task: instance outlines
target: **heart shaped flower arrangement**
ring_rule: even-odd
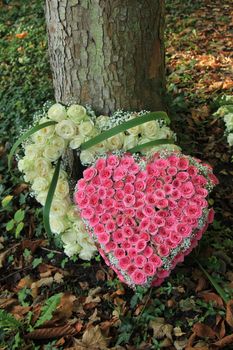
[[[209,223],[213,221],[214,211],[208,208],[207,196],[218,181],[214,175],[210,166],[193,157],[184,155],[180,152],[171,152],[163,150],[150,157],[146,157],[128,153],[111,153],[101,157],[90,167],[83,171],[83,178],[78,181],[74,197],[75,202],[88,231],[105,261],[117,274],[120,280],[134,288],[138,285],[147,287],[153,285],[160,285],[177,263],[183,261],[185,255],[189,254],[208,227]]]

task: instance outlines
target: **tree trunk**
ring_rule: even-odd
[[[162,109],[162,95],[164,91],[164,45],[163,41],[164,19],[164,0],[46,0],[46,16],[48,32],[50,58],[53,75],[56,101],[66,104],[77,103],[84,105],[89,104],[97,113],[109,113],[118,109],[131,110],[155,110]]]

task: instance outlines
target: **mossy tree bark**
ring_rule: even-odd
[[[162,100],[164,89],[164,45],[163,41],[164,21],[164,0],[50,0],[46,0],[46,15],[50,57],[56,100],[65,104],[73,103],[88,104],[92,106],[97,113],[109,113],[118,109],[133,110],[156,110],[163,109]]]

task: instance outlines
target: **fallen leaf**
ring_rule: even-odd
[[[223,348],[228,345],[233,344],[233,334],[232,334],[230,335],[229,335],[225,337],[220,340],[216,341],[218,342],[213,343],[213,345],[219,348]]]
[[[205,300],[203,301],[209,302],[211,301],[215,303],[217,306],[221,307],[225,306],[224,305],[223,301],[221,297],[215,293],[211,292],[201,292],[203,293],[199,293],[198,296],[199,296],[203,299]]]
[[[28,339],[45,339],[56,338],[69,335],[74,335],[77,333],[76,328],[68,324],[67,325],[58,327],[48,328],[43,328],[35,330],[25,335],[25,338]]]
[[[186,333],[182,331],[180,327],[174,327],[174,331],[173,329],[174,334],[176,337],[180,337],[184,335],[185,333],[186,335]]]
[[[27,31],[23,31],[25,32],[15,34],[15,37],[19,39],[23,39],[23,38],[27,37],[28,33]]]
[[[227,322],[229,326],[233,328],[233,300],[232,300],[228,301],[228,302],[226,306],[226,322]]]
[[[168,339],[172,340],[172,338],[173,326],[169,324],[165,324],[165,319],[163,318],[159,318],[159,317],[155,319],[150,321],[149,325],[150,326],[148,327],[153,329],[153,334],[156,339],[161,339],[165,337],[165,335]]]
[[[82,337],[82,340],[75,340],[75,349],[86,350],[91,350],[89,349],[98,350],[107,350],[107,340],[102,334],[100,329],[98,325],[97,326],[88,328],[84,333]]]
[[[193,327],[192,329],[195,334],[199,337],[204,338],[208,338],[212,339],[216,337],[216,332],[212,330],[209,326],[201,323],[196,323]]]
[[[174,342],[174,346],[176,350],[181,350],[185,349],[186,346],[188,341],[186,337],[185,339],[181,340],[175,340]]]

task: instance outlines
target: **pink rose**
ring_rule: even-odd
[[[190,226],[187,226],[187,224],[179,223],[181,224],[178,224],[176,229],[177,233],[183,237],[187,237],[191,235],[190,234],[192,233],[192,230]]]
[[[112,237],[113,241],[117,243],[122,243],[125,239],[124,234],[122,229],[117,229],[114,233],[113,231]]]
[[[128,194],[124,196],[123,201],[123,202],[126,207],[130,207],[134,205],[135,203],[135,196],[130,194]]]
[[[198,170],[194,165],[193,167],[192,165],[188,167],[187,171],[190,176],[192,176],[192,177],[197,175],[198,174]]]
[[[114,182],[114,188],[117,189],[123,189],[124,185],[124,182],[121,180]]]
[[[146,247],[142,253],[146,258],[147,258],[151,257],[153,253],[153,249],[149,246],[146,246]]]
[[[177,163],[177,168],[181,170],[187,170],[189,166],[189,162],[188,158],[184,157],[182,157],[181,159],[180,157],[178,164]]]
[[[214,221],[214,217],[215,213],[213,208],[212,208],[209,210],[207,222],[210,224]]]
[[[100,199],[104,199],[106,196],[106,191],[104,187],[100,187],[97,192]]]
[[[102,183],[102,180],[105,180],[110,178],[112,174],[112,168],[108,167],[105,167],[104,169],[99,172],[99,176]]]
[[[118,157],[114,155],[110,155],[109,157],[108,155],[107,161],[107,165],[112,168],[114,168],[118,166],[119,165],[119,161]]]
[[[124,222],[124,216],[122,215],[117,215],[116,220],[117,227],[118,226],[122,226]]]
[[[163,188],[163,189],[165,193],[165,195],[167,195],[171,194],[173,188],[172,185],[166,183]]]
[[[94,233],[97,235],[101,233],[105,232],[105,229],[103,224],[97,224],[94,228]]]
[[[113,181],[110,179],[106,179],[102,181],[102,186],[108,188],[112,188],[113,186]]]
[[[133,236],[134,232],[132,228],[128,226],[124,227],[123,228],[123,233],[124,237],[129,237]]]
[[[131,277],[133,281],[136,285],[141,285],[145,283],[146,281],[146,277],[145,275],[141,270],[137,269],[132,273]]]
[[[163,182],[161,180],[157,180],[155,183],[155,188],[158,189],[162,189],[163,187]]]
[[[177,201],[177,200],[181,198],[181,191],[180,191],[176,189],[172,191],[171,196],[172,199]]]
[[[124,250],[120,248],[116,248],[113,252],[114,256],[118,259],[119,259],[125,256],[125,251]]]
[[[142,255],[138,255],[134,257],[134,263],[136,267],[140,268],[144,266],[147,261],[147,259]]]
[[[161,199],[165,198],[165,194],[164,190],[160,189],[156,189],[154,195],[156,198],[160,200]]]
[[[89,204],[93,207],[97,206],[99,203],[99,198],[98,194],[94,194],[92,195],[91,195],[89,200]]]
[[[196,189],[195,188],[197,194],[203,197],[207,197],[208,195],[208,190],[207,190],[204,188],[197,186]]]
[[[169,234],[171,235],[169,236],[171,241],[175,243],[177,246],[182,240],[182,236],[177,233],[173,231]]]
[[[147,242],[150,240],[150,235],[146,232],[141,232],[139,235],[139,240],[143,240]]]
[[[102,232],[104,233],[101,233],[97,235],[98,239],[98,241],[100,244],[104,244],[104,245],[108,243],[110,238],[109,234],[105,233],[107,232]]]
[[[114,181],[122,180],[126,175],[127,172],[125,168],[119,166],[119,167],[114,170],[113,177]]]
[[[171,166],[167,168],[167,174],[172,176],[176,175],[178,170],[177,171],[177,167],[173,166]]]
[[[146,230],[148,227],[150,223],[150,219],[148,218],[143,217],[143,218],[140,223],[139,225],[139,229],[142,230]]]
[[[89,201],[87,197],[83,199],[77,202],[77,200],[76,203],[78,203],[79,208],[82,209],[88,207],[89,207]]]
[[[165,244],[161,244],[158,248],[158,254],[163,257],[164,256],[168,256],[170,252],[169,246],[168,248]]]
[[[155,161],[154,164],[156,168],[162,169],[166,169],[168,167],[169,163],[167,159],[159,159]]]
[[[143,191],[145,189],[146,185],[145,181],[139,180],[140,181],[136,181],[135,184],[135,190],[138,191]]]
[[[96,212],[92,209],[94,208],[88,207],[83,209],[82,208],[81,214],[82,218],[87,219],[89,219],[93,217],[95,213]]]
[[[130,258],[127,256],[125,256],[119,259],[119,263],[118,263],[120,268],[124,270],[125,270],[129,267],[130,263]]]
[[[95,175],[96,177],[97,171],[94,167],[90,167],[86,169],[83,172],[83,176],[86,181],[90,181]]]
[[[92,185],[87,185],[85,190],[87,195],[89,196],[94,193],[95,193],[95,187]]]
[[[103,170],[106,166],[106,160],[103,158],[99,158],[96,162],[95,166],[98,171],[99,171]]]
[[[147,205],[143,207],[142,210],[143,214],[147,217],[151,217],[155,215],[155,211],[153,207]],[[149,224],[149,223],[148,221],[147,228]]]
[[[133,194],[134,192],[134,186],[132,184],[128,183],[126,183],[124,187],[124,192],[127,194]]]
[[[218,185],[219,183],[219,181],[215,175],[211,173],[208,174],[209,179],[214,185]]]
[[[182,171],[178,173],[176,177],[176,178],[182,182],[186,182],[189,178],[189,174],[186,172]]]
[[[92,227],[96,226],[99,222],[99,217],[95,215],[93,217],[89,219],[89,223],[91,227]]]
[[[129,217],[125,217],[127,218],[124,218],[124,225],[128,226],[132,226],[131,227],[136,225],[136,223],[134,219]]]
[[[157,208],[161,209],[169,207],[168,206],[168,200],[166,199],[162,199],[158,200],[156,205],[157,207]]]
[[[121,245],[122,249],[126,250],[130,249],[131,245],[128,241],[124,241],[124,243],[123,241]]]
[[[164,218],[157,216],[153,218],[153,222],[156,226],[161,227],[165,225],[165,221]]]
[[[138,182],[140,180],[143,181],[147,178],[147,174],[146,171],[140,171],[137,175],[136,178]]]
[[[110,219],[110,220],[107,221],[105,225],[105,228],[107,232],[113,232],[116,228],[115,222],[114,221]]]
[[[87,184],[85,180],[84,179],[80,179],[77,183],[77,189],[80,190],[84,190]]]
[[[167,175],[165,176],[164,177],[164,181],[166,184],[170,184],[171,183],[173,179],[172,176],[168,175]]]
[[[129,265],[127,269],[127,273],[130,275],[132,275],[132,274],[136,269],[136,267],[132,264],[130,265]]]
[[[125,179],[125,183],[134,183],[136,178],[136,176],[132,174],[130,174],[126,176]]]
[[[124,214],[127,216],[134,217],[135,215],[135,210],[131,208],[127,208],[124,210]]]
[[[191,204],[193,205],[188,205],[184,210],[185,215],[189,216],[191,218],[200,218],[202,215],[202,209],[195,204]]]
[[[95,176],[92,180],[92,184],[97,187],[100,185],[100,180],[99,176]]]
[[[129,172],[133,174],[137,174],[140,170],[140,168],[138,164],[134,163],[129,167]]]
[[[144,273],[148,276],[153,276],[155,273],[155,268],[153,264],[149,262],[148,262],[144,264],[143,269]]]
[[[201,186],[205,186],[206,185],[208,181],[207,180],[204,176],[200,175],[197,175],[192,178],[193,184]]]
[[[139,252],[143,251],[146,247],[147,243],[143,240],[139,240],[136,244],[135,249],[136,247],[137,252]]]
[[[125,167],[128,168],[132,165],[134,164],[134,160],[132,156],[124,156],[121,160],[120,165]]]
[[[133,258],[137,255],[137,250],[134,248],[129,248],[127,252],[129,257],[132,259]]]
[[[107,243],[105,247],[106,254],[107,253],[114,251],[117,247],[117,244],[116,243],[111,241],[112,242]]]
[[[157,272],[158,277],[161,278],[165,278],[169,276],[170,274],[170,270],[161,270]]]
[[[157,268],[161,267],[162,265],[163,264],[161,259],[158,255],[154,254],[153,255],[149,257],[149,262],[151,263]]]
[[[155,224],[151,222],[148,227],[147,229],[150,234],[150,235],[154,236],[158,231],[158,228]]]
[[[103,199],[102,202],[103,206],[107,209],[108,209],[115,206],[115,202],[114,199],[110,198],[105,198],[107,199]]]
[[[108,190],[107,188],[106,195],[108,197],[113,197],[115,193],[115,190],[113,188],[109,188]]]
[[[140,199],[144,199],[144,193],[139,191],[135,191],[134,196],[135,194],[135,198]]]
[[[173,155],[172,155],[168,157],[168,162],[170,166],[172,166],[176,167],[178,165],[179,159],[177,156]]]
[[[184,198],[191,198],[195,192],[195,190],[192,182],[190,181],[183,183],[180,188],[181,193]]]
[[[140,220],[144,218],[144,215],[141,209],[137,209],[139,210],[136,210],[136,218]],[[144,203],[143,204],[144,206]]]
[[[157,177],[159,174],[160,173],[158,168],[154,165],[156,164],[147,164],[146,168],[147,172],[148,175],[152,177]]]
[[[128,239],[129,242],[134,245],[139,241],[139,238],[137,234],[133,234],[135,235],[130,236]]]
[[[113,197],[117,200],[115,201],[122,201],[125,195],[123,190],[118,189],[117,191],[116,189],[115,197]]]
[[[174,179],[176,180],[173,180],[172,184],[174,188],[179,188],[181,185],[181,181],[177,180],[179,179]]]
[[[181,198],[178,202],[178,207],[181,208],[185,208],[183,207],[187,206],[188,202],[187,199],[183,198]]]

